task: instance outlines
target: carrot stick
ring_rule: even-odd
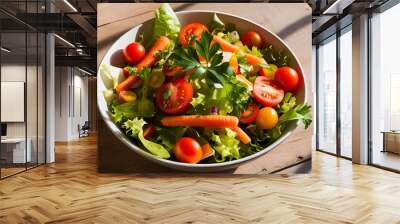
[[[137,64],[136,66],[139,72],[143,70],[146,67],[151,67],[155,63],[157,59],[156,59],[155,55],[157,52],[165,50],[169,45],[170,44],[170,40],[166,37],[164,36],[160,36],[155,42],[152,47],[142,60],[142,61]]]
[[[214,115],[182,115],[180,116],[173,116],[163,117],[161,120],[162,125],[165,126],[184,126],[197,127],[220,128],[233,128],[237,126],[238,124],[238,118],[234,116]]]
[[[150,50],[141,61],[136,65],[137,69],[138,72],[142,71],[145,67],[151,67],[155,63],[157,59],[156,60],[155,54],[159,51],[165,50],[169,45],[170,41],[167,37],[163,36],[160,36],[156,41]],[[129,77],[124,80],[124,81],[117,85],[116,90],[118,94],[121,91],[127,90],[131,88],[136,82],[140,80],[139,76],[134,75],[130,75]]]
[[[246,56],[247,61],[250,65],[254,65],[254,66],[262,64],[266,64],[266,63],[264,59],[254,55],[247,53]]]
[[[241,142],[245,144],[249,144],[251,142],[251,138],[247,135],[247,133],[243,131],[240,127],[236,126],[238,127],[230,128],[237,133],[237,136],[236,136]]]
[[[140,77],[139,77],[135,75],[131,75],[123,81],[117,85],[116,90],[117,93],[120,93],[122,91],[129,90],[136,82],[140,80]]]
[[[240,48],[232,44],[220,37],[216,36],[215,37],[214,35],[213,40],[211,44],[212,44],[216,42],[220,45],[223,51],[231,52],[234,53],[238,51],[239,49]]]
[[[219,43],[223,51],[231,52],[234,53],[238,51],[239,51],[239,47],[236,46],[232,44],[220,37],[216,36],[214,36],[213,39],[212,44],[216,42]],[[265,60],[264,59],[254,55],[247,53],[246,54],[246,58],[249,64],[252,65],[266,64]]]

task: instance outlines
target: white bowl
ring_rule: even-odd
[[[98,108],[104,120],[114,135],[124,143],[128,149],[132,150],[141,156],[160,165],[179,170],[194,172],[212,172],[232,169],[259,157],[281,144],[292,132],[297,126],[297,124],[290,125],[278,140],[267,147],[252,155],[236,160],[221,163],[203,164],[190,164],[159,158],[136,146],[117,126],[112,120],[108,112],[107,104],[103,96],[103,90],[106,89],[98,71],[97,86]],[[225,24],[230,23],[234,24],[239,33],[251,30],[259,33],[266,42],[273,45],[277,49],[283,49],[289,54],[290,60],[289,66],[295,69],[302,78],[300,81],[301,84],[295,94],[298,103],[304,103],[306,99],[306,82],[303,70],[298,59],[287,45],[276,35],[264,27],[258,24],[241,17],[221,12],[197,10],[191,11],[181,11],[176,13],[182,25],[192,22],[200,22],[207,23],[211,20],[214,13],[217,13],[219,17]],[[120,57],[122,49],[132,41],[134,37],[138,38],[139,34],[143,33],[146,38],[151,35],[153,24],[153,18],[131,29],[123,35],[113,44],[104,57],[101,63],[109,66],[112,73],[119,72],[122,65],[123,67],[123,59]]]

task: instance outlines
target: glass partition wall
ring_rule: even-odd
[[[378,13],[372,15],[370,31],[371,39],[371,53],[370,96],[370,154],[370,163],[377,166],[393,170],[400,172],[400,101],[399,97],[400,93],[400,69],[399,65],[400,39],[400,34],[398,29],[394,29],[400,20],[400,3],[385,11]]]
[[[352,138],[352,69],[352,42],[351,25],[339,31],[334,35],[328,38],[317,45],[317,79],[317,104],[316,108],[317,112],[317,129],[316,146],[317,150],[349,159],[352,157],[352,150],[351,146]]]
[[[1,98],[0,114],[1,128],[0,161],[0,179],[4,178],[37,166],[41,164],[45,163],[45,71],[45,34],[38,31],[26,24],[20,21],[10,13],[0,10],[0,45],[1,49],[0,64]],[[38,1],[32,2],[18,1],[18,9],[27,12],[36,13],[39,8]]]

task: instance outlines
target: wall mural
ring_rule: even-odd
[[[99,172],[126,171],[135,173],[212,172],[221,172],[237,174],[267,174],[301,163],[306,167],[302,172],[310,171],[312,129],[310,72],[311,54],[311,8],[302,4],[287,5],[281,4],[236,4],[232,6],[226,4],[206,3],[197,4],[187,3],[177,4],[136,3],[132,4],[98,4],[98,107],[103,120],[99,126]]]

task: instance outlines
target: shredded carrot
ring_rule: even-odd
[[[165,126],[184,126],[197,127],[220,128],[233,128],[237,126],[239,121],[237,117],[233,116],[215,115],[182,115],[180,116],[171,116],[163,117],[161,120],[162,125]]]
[[[245,144],[249,144],[251,142],[251,138],[247,135],[247,133],[243,131],[240,127],[236,126],[238,127],[230,128],[237,133],[237,137],[241,142]]]

